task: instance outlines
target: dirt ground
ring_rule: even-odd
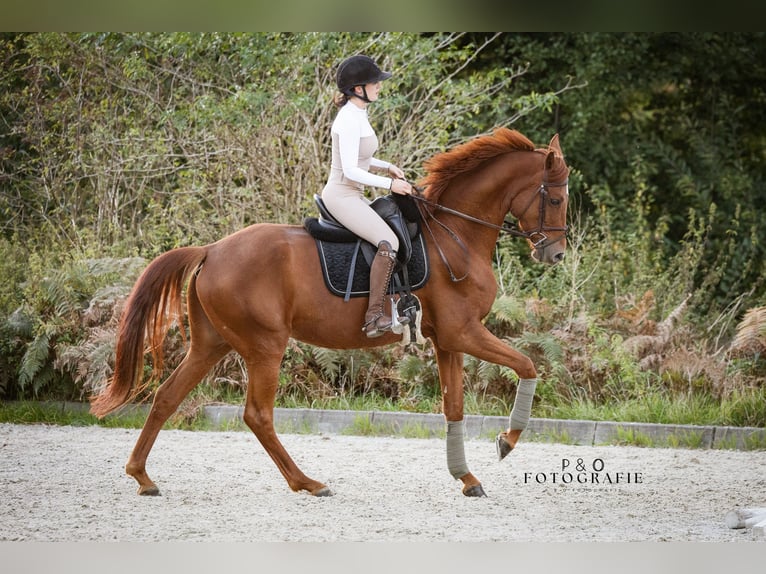
[[[329,485],[335,495],[324,499],[293,493],[254,437],[249,432],[212,432],[162,431],[148,461],[147,471],[163,492],[159,497],[137,497],[135,481],[124,474],[124,465],[138,435],[138,430],[2,424],[0,428],[0,541],[139,541],[275,542],[280,541],[464,541],[469,542],[514,541],[569,542],[596,541],[672,541],[753,542],[753,530],[729,530],[723,518],[734,507],[766,507],[766,452],[668,449],[606,446],[599,447],[523,442],[501,463],[490,440],[468,440],[465,447],[469,468],[482,480],[488,498],[466,499],[446,469],[445,442],[441,439],[373,438],[356,436],[285,434],[280,438],[306,474]]]

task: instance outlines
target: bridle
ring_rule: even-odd
[[[517,223],[505,220],[502,229],[507,232],[516,237],[520,237],[530,240],[537,251],[543,249],[550,245],[554,244],[567,234],[568,230],[568,225],[560,226],[545,226],[545,211],[549,196],[548,187],[564,187],[568,186],[568,178],[560,183],[555,183],[547,181],[547,168],[544,172],[543,180],[527,206],[521,214],[521,217],[529,210],[533,203],[536,195],[540,197],[539,206],[538,226],[534,229],[526,231],[519,229]],[[550,241],[548,235],[544,232],[555,232],[557,231],[562,233]],[[537,241],[533,241],[536,236],[541,238]]]
[[[423,222],[432,239],[442,261],[445,265],[453,282],[463,281],[468,275],[467,271],[463,276],[457,277],[454,273],[430,226],[429,219],[442,227],[460,247],[467,256],[469,250],[458,235],[444,223],[437,219],[432,210],[442,211],[454,215],[463,219],[516,237],[520,237],[530,241],[538,252],[555,243],[567,235],[568,226],[546,226],[545,221],[545,211],[549,193],[548,187],[563,187],[568,185],[568,178],[559,183],[548,182],[548,170],[546,166],[543,173],[543,179],[535,193],[519,217],[523,216],[532,206],[535,200],[539,196],[539,209],[538,224],[536,228],[531,230],[524,230],[520,229],[517,222],[505,219],[502,225],[498,225],[430,201],[421,195],[425,188],[413,186],[417,193],[410,195],[415,200]],[[546,232],[561,232],[551,240]]]

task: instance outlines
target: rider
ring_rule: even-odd
[[[393,74],[381,70],[369,56],[355,55],[344,60],[337,69],[336,81],[339,92],[333,100],[339,109],[332,125],[332,162],[329,177],[321,195],[325,205],[336,220],[360,237],[378,247],[370,271],[370,295],[363,328],[368,337],[378,337],[392,328],[392,318],[386,314],[385,297],[396,260],[396,255],[399,245],[397,236],[388,225],[371,207],[364,195],[364,185],[385,189],[401,195],[412,194],[412,186],[405,181],[403,171],[395,165],[375,158],[374,154],[378,147],[378,139],[368,120],[367,106],[378,99],[382,81],[390,78]],[[388,177],[371,173],[370,169],[386,173]]]

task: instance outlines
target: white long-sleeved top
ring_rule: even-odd
[[[340,170],[344,178],[358,184],[381,188],[390,189],[392,182],[391,178],[374,174],[369,171],[370,167],[387,170],[391,164],[375,158],[373,154],[377,150],[378,142],[377,137],[369,121],[366,109],[358,107],[351,102],[347,102],[338,112],[332,126],[331,131],[333,143],[332,170]]]

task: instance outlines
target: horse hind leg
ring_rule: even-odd
[[[277,436],[273,422],[274,404],[278,383],[278,378],[282,355],[275,355],[269,359],[261,356],[256,359],[246,360],[249,378],[244,416],[244,421],[255,435],[265,450],[272,459],[292,490],[296,492],[305,491],[315,496],[329,496],[333,494],[327,486],[306,476],[292,459]]]
[[[191,350],[181,363],[171,375],[159,388],[156,393],[148,416],[137,441],[125,467],[126,473],[134,478],[139,484],[138,495],[159,495],[159,489],[149,477],[145,469],[146,461],[150,451],[158,435],[164,424],[180,405],[183,400],[213,366],[228,352],[228,348],[224,348],[215,353],[210,353],[204,356],[198,356]]]
[[[170,376],[157,390],[149,413],[137,441],[125,467],[126,473],[134,478],[138,483],[138,495],[160,495],[157,485],[149,478],[145,468],[147,458],[163,425],[176,410],[184,399],[209,371],[231,348],[217,333],[202,310],[196,297],[193,281],[188,296],[191,345],[186,356]]]
[[[449,352],[436,345],[437,359],[443,396],[443,410],[447,425],[446,445],[447,449],[447,464],[450,474],[463,483],[462,491],[465,496],[472,497],[485,497],[486,495],[480,481],[469,471],[465,458],[464,445],[464,400],[463,377],[463,353]]]

